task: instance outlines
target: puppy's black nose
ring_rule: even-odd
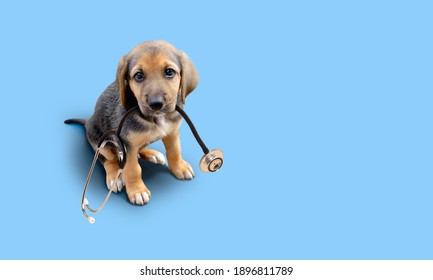
[[[153,110],[157,111],[158,110],[162,109],[162,108],[164,105],[164,101],[162,96],[157,96],[153,97],[149,97],[148,100],[149,107]]]

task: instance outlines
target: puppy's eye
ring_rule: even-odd
[[[168,78],[173,78],[176,74],[176,72],[171,68],[166,68],[164,72],[164,75]]]
[[[142,72],[138,72],[133,76],[135,77],[133,77],[136,82],[142,82],[144,79],[144,74]]]

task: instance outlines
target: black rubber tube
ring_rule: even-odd
[[[176,111],[178,111],[187,123],[191,130],[195,138],[199,144],[202,149],[204,154],[208,154],[209,152],[209,150],[204,143],[198,133],[190,118],[188,116],[184,111],[184,110],[177,105],[176,106]]]

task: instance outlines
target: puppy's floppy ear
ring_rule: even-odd
[[[184,105],[185,103],[186,96],[190,94],[196,87],[198,83],[199,77],[196,69],[187,55],[183,52],[181,52],[180,55],[180,60],[182,69],[181,70],[181,80],[180,82],[181,100]]]
[[[119,89],[120,95],[120,99],[122,107],[126,108],[127,104],[127,93],[128,89],[127,80],[126,82],[127,76],[128,64],[126,56],[123,56],[120,60],[118,66],[116,77],[116,84]]]

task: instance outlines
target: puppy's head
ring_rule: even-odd
[[[173,112],[178,102],[185,103],[186,96],[194,90],[198,82],[198,74],[194,66],[186,54],[178,50],[170,44],[162,41],[151,41],[140,44],[129,53],[121,58],[117,71],[116,82],[120,92],[120,97],[121,105],[125,108],[138,105],[141,111],[145,115],[152,115]]]

